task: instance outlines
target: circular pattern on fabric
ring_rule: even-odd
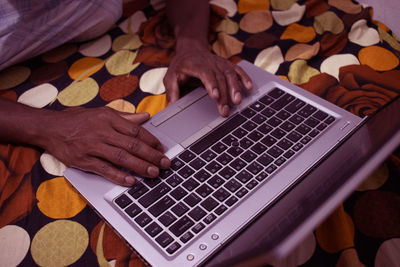
[[[357,189],[357,191],[360,191],[375,190],[379,188],[388,180],[389,176],[389,170],[386,163],[383,163],[371,174],[364,181]]]
[[[66,43],[47,52],[42,55],[42,59],[44,62],[51,63],[55,63],[66,59],[70,56],[74,54],[78,49],[77,45],[72,43]]]
[[[79,48],[79,52],[84,56],[89,57],[99,57],[105,54],[111,49],[112,42],[111,35],[107,34],[97,39],[81,45]]]
[[[223,19],[216,29],[217,32],[224,32],[232,35],[237,33],[239,29],[239,27],[238,23],[235,22],[228,18]]]
[[[129,95],[135,91],[138,85],[138,77],[135,75],[121,75],[108,80],[101,86],[99,93],[101,98],[106,101],[110,101],[125,97]]]
[[[272,16],[270,11],[268,10],[255,10],[257,11],[252,11],[248,13],[246,13],[240,21],[239,24],[240,29],[246,32],[251,33],[257,33],[262,32],[268,29],[272,26],[273,22]]]
[[[126,35],[121,35],[114,39],[112,46],[112,50],[116,52],[116,51],[123,50],[134,50],[138,48],[142,45],[142,43],[138,35],[136,34],[124,34]]]
[[[275,74],[279,68],[280,64],[284,62],[284,58],[283,57],[282,52],[279,46],[275,45],[275,46],[267,48],[261,51],[257,56],[253,64],[273,74]]]
[[[379,43],[380,39],[378,32],[373,28],[367,26],[367,21],[364,19],[363,19],[356,21],[352,26],[350,32],[348,33],[348,37],[349,41],[350,41],[357,44],[361,46],[370,46]]]
[[[223,8],[227,11],[227,15],[230,17],[234,16],[236,14],[237,10],[237,5],[234,0],[211,0],[210,3]]]
[[[243,50],[243,43],[238,40],[234,37],[225,33],[226,32],[220,32],[218,35],[218,39],[213,44],[212,48],[215,53],[221,57],[228,59],[229,58],[239,53]]]
[[[42,182],[38,188],[36,193],[36,197],[38,201],[37,205],[41,212],[47,216],[54,219],[62,219],[74,217],[76,215],[85,208],[86,202],[82,198],[78,192],[68,183],[66,181],[64,177],[58,177]]]
[[[394,54],[390,51],[382,47],[378,46],[372,46],[363,48],[359,52],[358,57],[361,64],[367,65],[373,69],[379,71],[386,71],[391,70],[395,68],[399,65],[399,58]]]
[[[145,92],[156,95],[161,94],[165,92],[165,87],[163,83],[163,79],[168,69],[169,68],[163,67],[159,68],[157,68],[151,69],[147,71],[141,76],[139,85],[142,91]]]
[[[329,57],[322,62],[320,68],[321,72],[329,74],[333,76],[337,79],[339,80],[339,69],[344,66],[351,65],[359,65],[360,63],[357,58],[352,54],[337,54],[339,55],[334,55]]]
[[[143,22],[147,21],[147,19],[144,13],[142,13],[144,12],[139,10],[118,25],[121,30],[125,33],[128,34],[128,33],[131,34],[135,33],[139,30],[140,26]]]
[[[289,48],[285,56],[285,61],[290,61],[298,59],[302,59],[306,60],[311,58],[319,53],[320,45],[318,42],[312,45],[304,44],[296,44]]]
[[[389,266],[396,267],[400,266],[400,255],[399,251],[400,245],[400,238],[392,238],[394,239],[387,240],[381,244],[379,248],[375,257],[375,267],[385,267]]]
[[[74,106],[80,106],[87,103],[96,97],[99,91],[99,87],[97,83],[94,79],[90,78],[86,78],[85,80],[73,82],[59,93],[57,98],[59,102],[65,106],[73,107]]]
[[[364,267],[366,266],[359,260],[359,259],[357,251],[353,248],[348,248],[350,249],[345,249],[345,250],[341,252],[340,256],[335,266],[339,267],[341,266]]]
[[[162,110],[168,105],[166,97],[166,94],[163,94],[159,95],[154,95],[145,97],[138,105],[137,108],[136,113],[142,113],[146,112],[150,114],[150,116],[152,116],[156,114]]]
[[[40,85],[30,89],[26,91],[21,95],[19,97],[17,101],[24,104],[29,106],[38,108],[42,108],[46,106],[52,102],[57,98],[58,91],[56,87],[55,88],[52,84],[46,83]]]
[[[21,84],[28,79],[31,74],[31,70],[27,67],[23,66],[13,66],[8,68],[1,71],[0,74],[0,90],[3,90],[12,88],[17,86]]]
[[[99,71],[104,65],[104,60],[97,58],[90,57],[86,57],[78,60],[72,64],[68,71],[68,73],[71,79],[76,80],[83,80],[95,73]]]
[[[271,7],[276,10],[286,10],[290,9],[295,2],[296,4],[296,0],[270,0],[271,2]]]
[[[298,266],[302,265],[308,261],[312,256],[316,248],[316,241],[315,237],[313,233],[311,233],[306,236],[304,240],[299,243],[296,248],[294,248],[292,252],[289,255],[282,259],[272,263],[273,266],[277,267]]]
[[[326,31],[330,32],[334,34],[338,34],[342,32],[344,29],[344,24],[342,20],[333,12],[331,11],[327,11],[320,15],[316,16],[315,16],[313,25],[317,33],[320,34],[324,33]]]
[[[272,16],[277,24],[278,24],[282,26],[286,26],[293,23],[300,21],[305,13],[306,7],[305,5],[300,5],[296,3],[290,7],[290,9],[282,11],[272,11]]]
[[[67,266],[77,261],[84,253],[87,248],[89,241],[89,236],[87,230],[80,224],[76,222],[65,220],[59,220],[50,223],[41,228],[35,235],[32,241],[31,248],[31,254],[35,263],[41,266]]]
[[[333,211],[331,215],[320,224],[317,228],[315,232],[318,243],[321,247],[323,249],[329,253],[336,253],[344,249],[349,248],[354,246],[354,239],[355,231],[354,224],[350,216],[345,211],[342,205],[334,211]]]
[[[312,67],[307,64],[307,61],[303,60],[296,60],[290,65],[289,70],[288,77],[290,81],[291,82],[295,84],[302,84],[307,83],[310,79],[312,77],[320,73],[318,70]]]
[[[368,236],[376,238],[384,238],[386,239],[399,236],[400,234],[400,196],[392,192],[384,191],[369,191],[359,197],[354,207],[353,217],[359,231]]]
[[[292,24],[286,27],[280,38],[283,39],[292,39],[300,43],[306,43],[310,42],[315,38],[316,34],[312,26],[305,26],[295,23]]]
[[[344,13],[353,14],[357,14],[361,12],[362,11],[362,7],[360,4],[356,4],[351,1],[335,0],[328,0],[328,4],[335,7],[340,10],[346,12]]]
[[[115,76],[126,74],[130,73],[133,70],[141,63],[137,63],[133,64],[134,61],[136,57],[137,53],[126,50],[120,50],[113,55],[106,61],[105,66],[109,73]]]
[[[107,106],[121,112],[131,113],[135,113],[136,111],[136,107],[131,103],[125,100],[121,99],[117,99],[111,102],[106,105]]]
[[[44,170],[48,173],[55,176],[63,176],[64,174],[64,172],[67,168],[64,164],[52,155],[46,152],[45,152],[41,155],[40,160],[40,162]]]
[[[26,255],[29,250],[30,244],[30,238],[28,233],[22,228],[18,226],[14,225],[6,225],[0,229],[0,266],[16,266],[20,264]]]
[[[267,1],[263,1],[245,0],[239,0],[238,3],[237,7],[238,9],[238,13],[241,14],[256,10],[269,10],[270,6],[269,7],[270,4],[268,0]]]
[[[67,62],[63,61],[58,61],[60,62],[53,63],[49,63],[39,67],[39,68],[33,70],[30,78],[31,82],[38,85],[44,83],[52,81],[57,79],[63,76],[66,72],[68,68],[68,66]]]

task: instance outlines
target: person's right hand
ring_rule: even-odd
[[[150,118],[148,113],[135,114],[128,114],[119,112],[107,107],[101,108],[73,108],[64,112],[60,112],[55,116],[50,116],[43,124],[46,134],[41,141],[41,146],[58,159],[69,167],[73,167],[98,174],[120,185],[129,186],[135,183],[135,178],[119,168],[124,168],[144,177],[157,177],[160,168],[169,168],[171,162],[163,153],[162,144],[151,134],[139,125]]]

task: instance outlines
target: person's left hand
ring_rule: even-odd
[[[179,86],[185,82],[190,77],[195,77],[201,80],[209,95],[216,100],[219,112],[223,116],[229,116],[230,106],[240,104],[244,93],[252,89],[252,84],[251,80],[244,70],[238,66],[223,58],[213,54],[205,48],[201,47],[186,46],[186,49],[177,50],[176,54],[170,65],[168,70],[164,78],[164,84],[166,89],[167,99],[169,103],[173,103],[179,99]]]

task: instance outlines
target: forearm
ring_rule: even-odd
[[[210,13],[209,8],[209,0],[167,0],[167,15],[172,27],[177,40],[176,47],[176,51],[186,48],[190,45],[194,48],[208,48],[208,42],[207,38]]]
[[[34,108],[4,99],[0,99],[0,142],[7,143],[17,143],[35,145],[41,147],[45,140],[44,133],[46,131],[46,127],[47,120],[55,111]]]

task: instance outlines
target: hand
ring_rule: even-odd
[[[137,174],[146,177],[156,177],[159,173],[159,168],[169,168],[171,162],[163,153],[163,148],[160,142],[146,130],[139,125],[150,118],[148,113],[135,114],[125,114],[106,107],[102,108],[73,108],[51,117],[45,122],[44,129],[46,129],[46,139],[41,146],[58,159],[68,166],[73,167],[98,174],[120,185],[129,186],[135,183],[135,178],[119,168],[131,170]]]
[[[164,78],[164,84],[166,88],[167,99],[169,103],[173,103],[179,99],[179,85],[183,84],[190,77],[195,77],[200,79],[210,96],[217,101],[218,110],[221,115],[225,117],[229,115],[230,105],[236,105],[240,104],[244,93],[252,89],[252,82],[248,75],[238,66],[225,59],[213,54],[205,48],[187,44],[183,46],[185,48],[176,51],[176,55],[172,61]]]

